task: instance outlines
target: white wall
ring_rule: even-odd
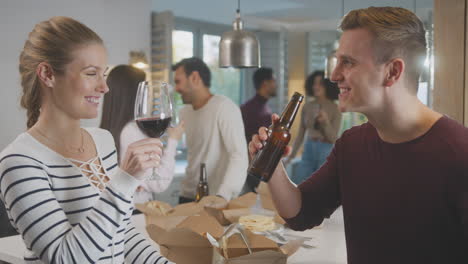
[[[36,23],[47,19],[52,16],[69,16],[82,22],[98,33],[104,41],[108,51],[109,65],[127,64],[130,50],[144,50],[149,58],[150,42],[151,0],[82,0],[78,1],[66,0],[0,0],[0,80],[1,84],[0,91],[0,150],[2,149],[26,128],[26,112],[20,108],[19,101],[21,88],[18,70],[18,58],[28,34]],[[84,121],[83,126],[98,126],[98,119]]]

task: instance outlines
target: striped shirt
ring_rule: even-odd
[[[130,176],[117,166],[117,156],[112,135],[104,129],[87,129],[95,143],[99,159],[110,180],[103,191],[99,192],[82,173],[80,169],[68,160],[39,142],[27,133],[21,134],[5,149],[0,154],[0,197],[6,208],[11,224],[20,233],[27,248],[24,259],[28,263],[151,263],[162,264],[169,263],[152,245],[146,237],[136,231],[130,220],[133,207],[132,202],[133,194],[141,182]]]

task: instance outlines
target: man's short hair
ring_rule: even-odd
[[[258,90],[261,86],[263,82],[263,81],[272,80],[273,78],[273,72],[272,68],[264,67],[263,67],[256,70],[253,75],[253,80],[255,89]]]
[[[197,71],[201,78],[205,86],[209,88],[211,84],[211,74],[210,70],[204,61],[199,58],[195,57],[190,57],[192,58],[187,58],[183,59],[174,65],[172,66],[172,70],[175,71],[180,67],[183,67],[185,72],[186,76],[189,76],[192,72]]]
[[[342,31],[363,28],[369,30],[374,36],[373,49],[375,56],[375,64],[382,64],[394,58],[400,57],[405,61],[406,67],[406,72],[408,76],[409,85],[414,87],[416,93],[418,88],[419,77],[423,70],[426,53],[426,42],[424,25],[418,17],[413,13],[406,9],[398,7],[369,7],[369,8],[353,10],[346,15],[341,22],[340,27]]]

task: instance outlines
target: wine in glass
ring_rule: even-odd
[[[140,130],[149,137],[156,138],[160,138],[165,132],[171,123],[171,121],[173,114],[173,106],[171,94],[172,87],[167,83],[156,81],[145,81],[140,83],[139,84],[135,104],[135,109],[134,114],[136,123]],[[158,177],[154,167],[152,175],[149,179],[153,180]]]

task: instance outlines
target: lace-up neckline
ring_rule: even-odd
[[[81,171],[83,175],[87,177],[94,187],[98,189],[100,192],[104,190],[106,184],[109,180],[108,176],[106,175],[103,167],[101,164],[100,158],[97,156],[92,158],[87,161],[82,161],[70,158],[66,158],[78,167]]]

